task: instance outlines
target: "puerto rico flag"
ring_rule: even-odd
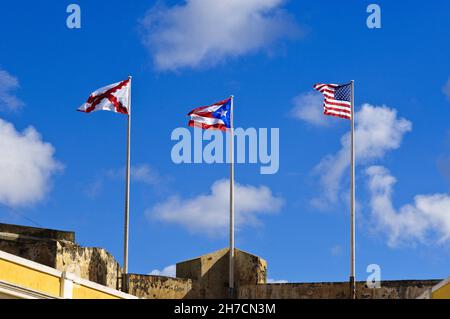
[[[232,126],[231,125],[232,98],[232,97],[224,100],[213,104],[208,106],[204,106],[196,108],[187,114],[191,118],[188,125],[192,127],[198,127],[204,129],[214,129],[224,131]]]
[[[111,111],[124,114],[130,114],[129,105],[130,91],[131,83],[131,79],[129,78],[123,81],[112,84],[101,88],[91,93],[89,97],[86,102],[77,111],[88,113],[100,110],[104,110]]]

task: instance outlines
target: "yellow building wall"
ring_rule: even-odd
[[[55,276],[38,271],[12,262],[0,259],[0,280],[15,284],[25,288],[31,289],[39,292],[58,297],[60,292],[60,278]]]
[[[91,288],[76,284],[74,284],[73,287],[73,299],[120,299],[119,297],[96,290]]]
[[[0,259],[0,280],[8,283],[38,292],[55,297],[59,297],[61,288],[61,278],[54,274],[50,274],[41,270],[28,267],[6,259]],[[72,298],[75,299],[123,299],[112,291],[113,292],[104,291],[78,283],[73,283]]]
[[[450,299],[450,282],[438,289],[432,293],[432,299]]]

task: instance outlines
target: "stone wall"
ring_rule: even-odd
[[[229,249],[225,248],[187,261],[181,262],[176,265],[176,274],[178,278],[185,278],[193,280],[192,290],[184,297],[188,299],[195,298],[207,298],[211,299],[220,298],[228,298],[229,294],[228,288],[229,286]],[[253,285],[266,282],[267,262],[260,257],[235,249],[235,287],[242,285]]]
[[[75,236],[74,232],[69,232],[4,224],[0,224],[0,250],[55,268],[61,271],[69,271],[81,277],[115,289],[119,289],[119,280],[122,275],[122,269],[114,257],[103,248],[81,247],[75,243]],[[129,293],[141,298],[158,299],[226,298],[228,298],[229,251],[227,248],[179,263],[176,265],[177,278],[158,276],[129,274]],[[344,299],[349,298],[349,287],[347,282],[266,284],[267,264],[265,260],[257,256],[235,249],[235,277],[236,297],[240,299],[283,299],[287,298],[300,299]],[[411,299],[416,298],[438,283],[440,280],[406,280],[402,281],[383,281],[381,289],[369,289],[364,282],[357,283],[357,294],[359,299]]]
[[[28,259],[47,266],[55,268],[55,259],[57,248],[57,242],[53,240],[37,240],[31,237],[17,236],[13,234],[1,232],[0,235],[0,250]]]
[[[173,278],[161,276],[130,274],[128,275],[129,281],[129,288],[128,293],[129,293],[140,298],[149,299],[184,299],[192,289],[192,280],[188,279]]]
[[[104,249],[92,247],[81,247],[74,242],[76,235],[72,232],[68,232],[4,224],[0,224],[0,250],[25,258],[62,271],[69,271],[80,277],[109,287],[114,289],[118,289],[118,282],[122,271],[120,266],[113,256]]]
[[[67,241],[71,242],[75,242],[75,233],[70,231],[64,231],[48,229],[16,225],[0,223],[0,234],[3,233],[5,234],[16,235],[16,237],[40,239],[49,239]]]
[[[239,287],[237,294],[237,298],[242,299],[349,299],[349,284],[346,282],[328,282],[326,283],[293,283],[271,284],[248,285]],[[424,292],[439,282],[439,280],[402,280],[400,281],[382,281],[380,289],[371,289],[366,286],[365,282],[357,282],[357,299],[414,299],[420,296]]]
[[[54,268],[59,270],[72,272],[78,276],[111,288],[116,289],[120,288],[119,280],[122,275],[122,270],[119,264],[111,254],[104,249],[93,247],[82,247],[73,243],[61,242],[57,242],[57,248],[55,264]]]

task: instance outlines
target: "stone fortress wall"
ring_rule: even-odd
[[[0,224],[0,250],[64,271],[72,272],[78,276],[114,289],[121,289],[122,268],[112,255],[102,248],[82,247],[75,243],[75,232],[61,231],[5,224]],[[176,267],[177,278],[139,274],[128,274],[128,293],[144,299],[165,299],[228,298],[228,256],[229,250],[225,248],[193,259],[178,263]],[[239,299],[282,299],[286,298],[301,299],[349,299],[349,288],[346,282],[267,284],[267,262],[258,256],[236,249],[235,278],[235,297]],[[415,299],[441,280],[401,280],[399,281],[383,281],[379,289],[369,289],[364,282],[357,282],[358,299]]]

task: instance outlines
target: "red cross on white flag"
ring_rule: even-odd
[[[103,110],[111,111],[124,114],[130,114],[129,106],[130,90],[130,77],[129,79],[106,86],[101,88],[90,94],[88,100],[77,110],[82,112],[89,113],[94,111]]]

